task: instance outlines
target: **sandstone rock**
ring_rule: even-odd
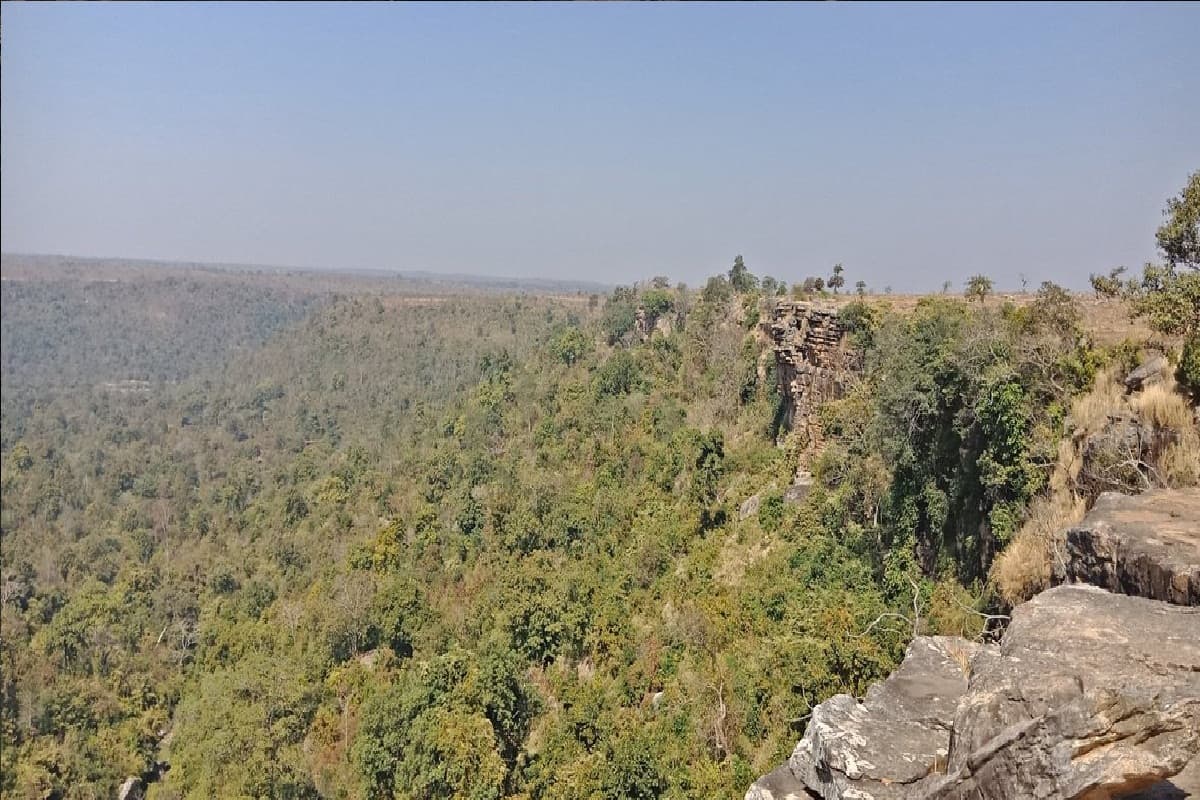
[[[774,307],[768,332],[773,340],[779,386],[785,397],[785,422],[788,429],[805,431],[813,445],[819,431],[814,423],[816,410],[823,402],[842,396],[846,380],[853,368],[853,358],[845,344],[844,332],[836,307],[804,302],[778,301]]]
[[[973,662],[969,689],[955,715],[948,773],[920,795],[931,800],[975,800],[1033,798],[1116,798],[1153,787],[1183,770],[1200,748],[1200,612],[1142,598],[1112,594],[1092,586],[1061,586],[1043,593],[1017,609],[1001,645],[982,650]]]
[[[1146,790],[1123,796],[1119,800],[1189,800],[1200,800],[1200,756],[1196,756],[1184,770],[1168,779],[1155,784]]]
[[[669,337],[674,332],[674,323],[668,315],[664,315],[657,318],[654,325],[654,330],[665,337]]]
[[[118,793],[118,800],[142,800],[145,794],[145,788],[143,783],[139,777],[129,777],[121,786]]]
[[[1162,382],[1169,368],[1169,361],[1160,353],[1156,353],[1147,359],[1127,376],[1125,380],[1125,386],[1130,391],[1137,391],[1154,384]]]
[[[1155,490],[1138,496],[1103,495],[1083,522],[1066,533],[1065,562],[1056,567],[1056,580],[1086,582],[1056,586],[1017,608],[1000,645],[976,646],[952,639],[916,638],[900,668],[859,702],[839,694],[819,705],[788,763],[753,784],[746,800],[823,798],[945,800],[1180,800],[1200,794],[1200,490]]]
[[[811,489],[814,479],[811,473],[807,472],[800,472],[796,476],[792,485],[788,487],[784,494],[783,500],[785,504],[799,505],[808,494]]]
[[[745,800],[820,800],[820,796],[812,792],[804,785],[803,781],[794,774],[787,763],[762,777],[751,786],[745,796]]]
[[[950,743],[950,727],[960,697],[967,687],[966,669],[980,646],[955,637],[919,637],[910,644],[903,663],[886,681],[871,688],[862,704],[848,695],[838,695],[816,707],[803,737],[786,765],[757,782],[746,795],[748,800],[804,795],[799,792],[802,786],[826,800],[849,798],[863,800],[911,797],[936,769],[944,767]]]
[[[1110,415],[1102,429],[1090,435],[1082,442],[1079,482],[1093,498],[1106,491],[1136,491],[1150,486],[1149,465],[1154,463],[1167,446],[1178,440],[1178,432],[1149,425],[1133,412],[1126,411]]]
[[[647,311],[646,307],[640,306],[635,311],[635,331],[638,335],[640,340],[644,342],[648,340],[657,332],[665,337],[670,335],[674,329],[674,323],[669,314],[664,314],[656,316]]]
[[[744,520],[757,514],[761,505],[761,494],[754,494],[742,503],[739,509],[739,520]]]
[[[1161,600],[1181,605],[1200,605],[1200,527],[1200,489],[1157,490],[1134,496],[1109,493],[1102,495],[1084,520],[1065,534],[1065,560],[1054,568],[1054,582],[1089,583],[1116,592]]]
[[[901,666],[887,681],[873,688],[861,704],[842,694],[819,705],[788,763],[753,784],[746,800],[777,800],[781,798],[959,800],[1116,800],[1183,800],[1200,787],[1200,609],[1112,593],[1086,584],[1054,587],[1017,608],[1001,645],[977,646],[953,639],[917,638]]]

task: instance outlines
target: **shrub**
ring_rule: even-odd
[[[1041,497],[1032,502],[1024,523],[1009,545],[997,558],[991,571],[991,581],[1007,605],[1016,605],[1049,587],[1054,560],[1059,557],[1060,536],[1068,527],[1082,519],[1085,509],[1083,501],[1066,492],[1059,494]]]
[[[622,350],[612,355],[598,371],[595,383],[597,393],[601,396],[617,396],[627,394],[639,387],[640,377],[638,366],[629,352]]]
[[[1191,336],[1185,341],[1177,368],[1176,377],[1181,387],[1195,398],[1200,398],[1200,334]]]
[[[666,291],[662,289],[651,289],[642,294],[641,302],[644,309],[649,318],[657,318],[673,308],[673,300],[670,294]]]

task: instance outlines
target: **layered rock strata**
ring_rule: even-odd
[[[799,301],[779,301],[774,308],[769,325],[769,333],[774,343],[778,381],[785,398],[785,423],[790,429],[803,431],[814,441],[817,437],[815,414],[820,404],[842,396],[852,365],[852,356],[845,342],[845,331],[835,307]]]

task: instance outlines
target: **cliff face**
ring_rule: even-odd
[[[912,644],[901,667],[860,702],[842,694],[820,704],[788,762],[750,787],[746,800],[809,798],[960,800],[1076,798],[1090,800],[1200,797],[1200,608],[1190,586],[1200,562],[1200,489],[1104,497],[1082,523],[1070,531],[1060,580],[1095,581],[1105,588],[1084,584],[1058,585],[1017,608],[1000,645],[977,645],[957,638],[919,637]]]
[[[773,310],[768,331],[774,343],[778,380],[786,401],[786,424],[789,429],[803,432],[814,445],[819,434],[814,415],[821,404],[841,396],[853,363],[852,355],[845,342],[845,331],[835,307],[800,301],[779,301]]]

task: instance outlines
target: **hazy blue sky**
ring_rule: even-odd
[[[4,250],[315,266],[370,267],[629,281],[661,273],[692,282],[722,269],[741,251],[752,270],[791,280],[844,261],[849,281],[925,290],[980,270],[1013,287],[1020,272],[1082,286],[1089,272],[1150,259],[1163,203],[1200,164],[1200,5],[848,5],[842,4],[316,5],[3,4],[2,13],[2,245]]]

